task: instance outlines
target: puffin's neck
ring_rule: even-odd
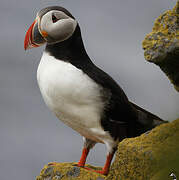
[[[79,26],[78,24],[77,27],[73,35],[68,39],[62,42],[53,44],[47,44],[45,51],[49,53],[50,55],[55,57],[55,58],[60,60],[69,62],[73,64],[87,62],[92,62],[87,54],[82,40],[81,33]]]

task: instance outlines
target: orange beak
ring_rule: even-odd
[[[26,33],[24,41],[24,48],[25,50],[35,47],[39,47],[39,46],[37,43],[36,45],[34,41],[33,40],[33,35],[34,27],[37,22],[37,20],[35,20],[29,28],[27,32]]]

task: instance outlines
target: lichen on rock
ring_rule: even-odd
[[[71,179],[80,180],[104,180],[105,176],[99,174],[91,171],[85,170],[87,169],[81,168],[76,166],[77,163],[55,163],[55,165],[45,165],[41,172],[39,176],[36,177],[36,180],[73,180]],[[96,170],[100,169],[99,167],[95,167],[88,165],[86,166],[88,167]]]
[[[75,163],[57,163],[53,166],[47,165],[43,168],[40,174],[35,180],[97,180],[171,180],[170,174],[175,174],[179,179],[179,119],[169,123],[163,124],[155,128],[149,132],[145,133],[138,137],[134,138],[127,138],[118,144],[118,148],[114,162],[107,177],[94,172],[86,170],[87,169],[77,167]],[[87,164],[87,167],[97,170],[100,167],[93,167]]]
[[[153,29],[151,33],[147,34],[142,44],[143,46],[144,52],[144,56],[147,61],[152,62],[159,66],[165,73],[169,78],[174,85],[177,91],[179,91],[179,1],[177,1],[177,3],[173,10],[169,10],[165,12],[156,19],[154,25]]]
[[[179,178],[179,123],[179,119],[169,123],[163,124],[155,128],[145,135],[145,133],[138,137],[134,138],[129,138],[124,140],[118,145],[118,149],[115,160],[111,168],[111,170],[107,178],[109,180],[157,180],[171,180],[170,174],[173,173]]]

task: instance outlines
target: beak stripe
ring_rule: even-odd
[[[30,40],[32,44],[32,46],[37,47],[39,46],[35,44],[32,39],[32,34],[34,33],[32,33],[34,26],[36,22],[36,19],[31,26],[31,27]]]

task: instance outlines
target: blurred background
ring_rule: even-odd
[[[46,163],[54,161],[63,162],[71,162],[79,160],[83,143],[81,137],[75,132],[67,127],[54,116],[46,106],[41,96],[36,79],[36,72],[44,47],[33,49],[25,52],[23,48],[23,44],[25,33],[33,21],[38,11],[43,8],[50,5],[58,5],[67,8],[77,19],[81,27],[84,43],[88,53],[94,63],[107,72],[119,83],[131,101],[152,112],[164,119],[171,121],[179,117],[179,96],[167,78],[158,67],[145,61],[141,44],[146,34],[152,30],[154,19],[158,17],[163,11],[173,8],[177,0],[115,0],[111,1],[107,0],[55,0],[51,1],[43,0],[1,0],[0,5],[0,20],[1,24],[0,39],[0,144],[0,180],[17,180],[21,179],[30,180],[34,179],[39,174],[41,169]],[[102,166],[105,160],[105,146],[98,144],[91,152],[88,159],[89,164]]]

